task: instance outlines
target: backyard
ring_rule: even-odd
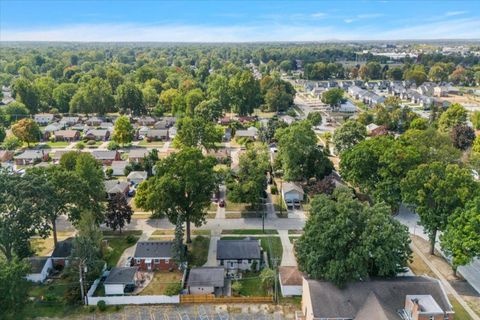
[[[176,271],[160,271],[154,272],[152,281],[138,294],[141,295],[163,295],[170,284],[174,284],[181,283],[183,275],[180,271],[174,270]]]

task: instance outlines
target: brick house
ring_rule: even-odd
[[[217,266],[222,266],[226,271],[227,275],[233,275],[239,272],[252,270],[259,271],[262,263],[262,252],[259,240],[247,238],[246,239],[236,240],[217,240]]]
[[[120,161],[121,159],[120,153],[116,151],[100,150],[93,150],[92,155],[96,160],[100,161],[103,165],[107,166],[111,165],[113,161]]]
[[[0,163],[3,162],[11,161],[13,158],[14,152],[6,150],[0,150]]]
[[[148,155],[148,149],[144,148],[140,148],[138,149],[131,149],[128,153],[128,161],[132,163],[140,163],[143,161],[144,157]]]
[[[144,271],[167,270],[172,269],[176,267],[175,263],[173,259],[173,241],[142,241],[137,243],[135,250],[134,256],[132,260],[132,264],[139,267],[140,270]]]
[[[60,130],[55,132],[54,133],[55,141],[66,141],[70,142],[77,141],[80,139],[80,132],[75,130]]]
[[[48,153],[47,153],[43,150],[25,150],[24,152],[19,155],[14,157],[15,163],[17,165],[27,165],[35,163],[37,161],[39,162],[48,160]]]

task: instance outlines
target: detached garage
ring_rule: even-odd
[[[302,285],[303,277],[301,273],[296,266],[280,266],[279,269],[279,280],[282,294],[284,297],[295,296],[302,296]]]
[[[291,203],[298,201],[301,202],[303,201],[304,193],[303,188],[297,184],[290,182],[283,182],[282,185],[282,195],[283,199],[286,204]]]
[[[122,295],[127,292],[131,292],[135,288],[136,278],[136,274],[138,270],[138,267],[114,267],[110,272],[104,283],[105,291],[105,295]]]

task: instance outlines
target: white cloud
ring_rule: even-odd
[[[323,25],[265,22],[249,25],[208,26],[204,25],[169,24],[153,25],[129,24],[90,24],[68,25],[61,27],[26,29],[18,29],[0,28],[0,40],[5,41],[117,41],[128,41],[191,42],[238,42],[261,41],[313,41],[336,40],[378,40],[413,39],[441,39],[480,38],[480,19],[456,19],[445,21],[428,22],[404,27],[386,29],[384,25],[372,26],[345,25],[341,26],[323,23]]]
[[[381,17],[384,15],[380,13],[371,13],[369,14],[361,14],[357,15],[357,18],[360,19],[370,19],[374,18]]]
[[[345,19],[344,22],[349,24],[350,23],[354,22],[355,21],[357,20],[353,19]]]
[[[445,15],[446,16],[450,17],[451,16],[455,16],[462,15],[468,13],[468,11],[448,11],[450,12],[446,12]]]
[[[327,14],[323,12],[318,12],[311,14],[311,17],[316,18],[322,18],[326,16]]]

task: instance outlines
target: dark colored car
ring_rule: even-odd
[[[219,201],[219,207],[221,207],[221,208],[225,207],[226,203],[225,204],[225,199],[224,201],[223,199]]]

